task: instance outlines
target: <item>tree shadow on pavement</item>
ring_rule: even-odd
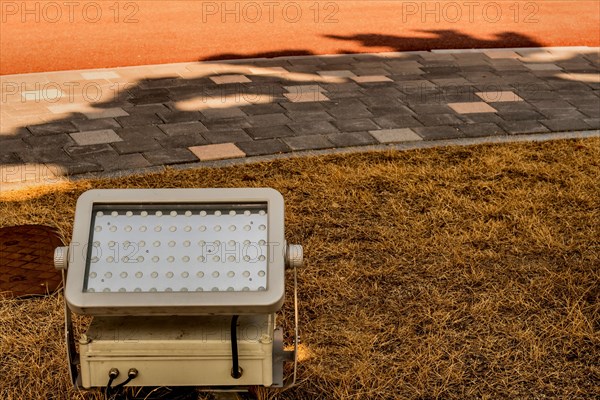
[[[355,54],[306,57],[312,52],[299,50],[299,58],[266,58],[286,52],[256,54],[252,61],[208,62],[149,67],[145,76],[142,68],[112,70],[116,75],[98,79],[103,90],[115,85],[119,90],[97,102],[81,97],[50,102],[28,100],[21,91],[33,83],[12,82],[20,89],[9,97],[3,92],[3,119],[15,116],[10,130],[3,129],[0,138],[0,164],[3,168],[1,184],[27,179],[29,164],[53,166],[65,175],[90,174],[195,162],[200,160],[190,147],[218,144],[232,144],[248,157],[288,152],[386,143],[368,133],[379,130],[412,128],[425,140],[476,136],[479,132],[488,135],[542,132],[597,128],[600,82],[594,81],[599,69],[599,56],[565,52],[564,57],[554,57],[542,50],[529,50],[496,57],[480,52],[458,56],[443,53]],[[427,31],[436,37],[411,38],[412,51],[427,43],[433,47],[455,42],[457,47],[500,48],[511,42],[534,48],[540,44],[520,34],[505,32],[493,40],[482,40],[453,31]],[[448,107],[450,103],[481,102],[480,92],[501,94],[510,91],[525,101],[515,102],[486,100],[496,112],[479,114],[462,114]],[[387,46],[392,51],[406,50],[403,36],[364,34],[349,37],[330,36],[339,41],[359,41],[366,46]],[[64,77],[53,86],[63,91],[68,87],[81,87],[81,78],[68,81]],[[44,112],[43,122],[19,124],[27,113]],[[11,84],[11,77],[3,77],[2,90]],[[140,77],[117,75],[139,70]],[[49,111],[62,107],[64,112],[55,117]],[[436,128],[447,137],[434,132]]]

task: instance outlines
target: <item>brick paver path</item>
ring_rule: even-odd
[[[579,47],[390,53],[294,57],[118,68],[108,70],[8,75],[1,77],[0,161],[3,183],[22,180],[42,174],[47,176],[89,174],[186,163],[192,163],[321,149],[447,139],[600,129],[600,48]]]

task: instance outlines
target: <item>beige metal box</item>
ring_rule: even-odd
[[[275,318],[273,314],[239,316],[237,332],[239,364],[244,374],[238,379],[232,378],[231,317],[224,316],[204,317],[180,316],[164,317],[95,317],[87,333],[79,339],[81,385],[87,388],[107,385],[109,370],[116,367],[121,373],[113,384],[117,384],[125,380],[128,369],[135,368],[140,373],[130,385],[139,386],[235,386],[252,385],[271,386],[273,382],[273,347]]]

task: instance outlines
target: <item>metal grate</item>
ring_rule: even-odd
[[[53,262],[53,254],[55,247],[64,245],[57,231],[51,227],[39,225],[25,225],[20,226],[0,228],[0,292],[7,292],[8,296],[17,297],[32,295],[42,295],[54,292],[59,286],[61,282],[61,274],[55,270]]]

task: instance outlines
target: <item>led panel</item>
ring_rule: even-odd
[[[96,315],[146,315],[243,314],[276,311],[282,305],[284,292],[284,272],[283,199],[279,193],[270,189],[119,189],[115,190],[91,190],[81,196],[77,204],[73,237],[71,245],[66,292],[67,305],[75,312]]]
[[[268,254],[267,237],[267,204],[263,203],[227,207],[217,204],[173,206],[157,205],[141,207],[113,206],[94,206],[90,253],[87,258],[87,271],[84,288],[86,292],[152,292],[207,291],[265,291],[267,286],[267,260]]]

